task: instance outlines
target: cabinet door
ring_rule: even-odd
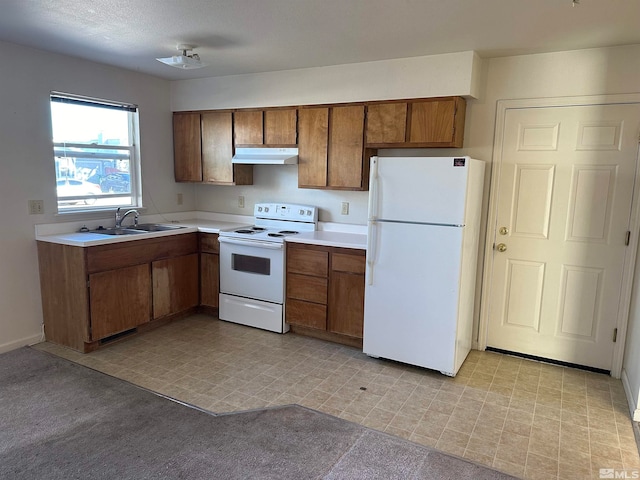
[[[232,117],[232,112],[210,112],[201,114],[202,142],[202,157],[203,181],[209,183],[237,185],[253,184],[252,165],[232,165],[233,152]]]
[[[274,146],[285,145],[297,145],[297,109],[279,109],[277,110],[266,110],[264,113],[264,128],[265,144]]]
[[[176,113],[173,117],[174,147],[174,173],[176,182],[201,182],[203,177],[202,169],[201,146],[201,133],[200,114],[196,113]]]
[[[428,100],[411,102],[409,116],[409,135],[408,142],[412,144],[426,144],[426,146],[439,146],[462,147],[464,129],[465,101],[460,97],[451,97],[434,100]]]
[[[298,111],[298,147],[299,151],[298,182],[299,187],[306,187],[310,188],[325,187],[327,183],[328,139],[329,119],[329,108],[305,108]]]
[[[263,145],[263,111],[238,111],[233,114],[235,145]]]
[[[363,189],[364,121],[364,105],[333,107],[331,111],[331,116],[329,142],[328,187],[351,189]]]
[[[184,311],[198,305],[198,254],[192,254],[152,262],[153,296],[153,319]]]
[[[353,254],[332,253],[331,264],[328,321],[327,330],[331,332],[361,338],[363,334],[364,311],[365,269],[365,258],[364,254],[351,255]]]
[[[208,253],[201,253],[200,258],[200,304],[206,306],[218,308],[219,304],[219,255]]]
[[[367,107],[366,144],[377,144],[404,143],[406,139],[407,107],[407,103],[403,102],[372,104]]]
[[[95,341],[133,328],[150,320],[151,306],[151,286],[149,264],[142,264],[93,274],[89,275],[91,322],[91,340]]]

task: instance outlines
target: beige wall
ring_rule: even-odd
[[[0,193],[1,197],[0,220],[0,353],[39,340],[42,330],[42,318],[34,227],[35,223],[53,223],[65,220],[56,214],[55,187],[55,174],[52,151],[49,102],[49,94],[53,90],[138,104],[140,108],[140,121],[144,200],[149,212],[175,210],[173,203],[179,190],[185,193],[184,209],[192,210],[196,202],[193,186],[176,185],[173,178],[172,132],[168,82],[159,79],[90,62],[0,42],[0,106]],[[44,199],[45,215],[28,215],[28,199]]]

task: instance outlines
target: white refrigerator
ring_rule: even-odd
[[[481,209],[484,180],[484,162],[466,157],[371,157],[363,351],[370,356],[388,359],[439,371],[448,376],[455,376],[471,348]]]

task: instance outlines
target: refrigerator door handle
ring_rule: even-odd
[[[375,253],[375,242],[374,240],[376,232],[375,233],[376,222],[371,219],[368,223],[367,242],[367,246],[366,255],[368,271],[367,274],[367,279],[368,285],[373,285],[373,276]]]
[[[368,202],[368,221],[375,221],[377,212],[377,208],[378,194],[378,187],[377,183],[378,175],[378,164],[377,157],[372,157],[371,159],[369,195]]]
[[[367,274],[367,279],[368,285],[373,285],[373,274],[375,254],[375,244],[374,239],[375,233],[376,211],[373,210],[377,207],[378,195],[378,187],[377,183],[378,175],[378,157],[375,156],[371,158],[370,173],[370,182],[368,204],[368,219],[367,242],[367,249],[366,254],[368,271]]]

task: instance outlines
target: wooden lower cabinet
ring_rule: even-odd
[[[91,332],[91,338],[100,339],[125,331],[132,329],[150,320],[151,304],[151,279],[148,263],[124,268],[91,274],[89,278],[90,292]]]
[[[331,259],[331,264],[328,320],[327,330],[331,332],[361,338],[363,337],[364,302],[364,294],[365,256],[361,255],[348,254],[333,252]]]
[[[219,251],[218,234],[199,233],[200,249],[200,305],[216,309],[219,308]]]
[[[153,319],[157,319],[184,311],[197,306],[199,302],[198,293],[198,280],[199,272],[198,253],[155,261],[151,265],[153,284]]]
[[[361,346],[363,332],[364,310],[364,280],[365,252],[360,250],[292,243],[287,243],[287,249],[286,306],[285,304],[286,319],[293,331],[355,346]]]
[[[116,335],[131,331],[154,320],[184,313],[198,304],[198,242],[196,233],[188,233],[173,236],[123,242],[89,247],[79,247],[37,241],[45,334],[46,340],[83,352],[91,351]]]

